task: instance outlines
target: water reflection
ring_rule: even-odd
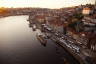
[[[27,22],[28,16],[9,16],[11,17],[1,18],[0,21],[0,64],[64,64],[64,59],[66,55],[68,56],[67,52],[66,54],[65,51],[63,49],[56,45],[50,40],[49,39],[46,47],[42,46],[40,42],[38,41],[36,37],[36,33],[40,32],[38,31],[40,30],[37,30],[34,32],[31,27],[30,29],[28,25],[29,23]],[[59,54],[58,52],[59,50]],[[72,63],[74,64],[74,62]]]

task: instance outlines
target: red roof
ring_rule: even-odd
[[[43,15],[37,15],[36,18],[39,19],[44,19],[46,17]]]

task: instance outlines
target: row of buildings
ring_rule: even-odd
[[[35,10],[35,12],[31,12],[29,16],[29,20],[30,24],[35,24],[39,26],[40,26],[40,24],[45,24],[49,26],[50,26],[50,29],[51,27],[54,31],[62,33],[62,34],[70,36],[70,37],[76,41],[77,42],[73,43],[81,47],[84,51],[84,53],[82,54],[86,55],[87,53],[87,56],[91,57],[94,62],[96,59],[96,5],[88,4],[86,5],[82,5],[74,7],[64,8],[59,9],[55,9],[49,10],[51,9],[45,10]],[[37,27],[39,28],[41,27]]]

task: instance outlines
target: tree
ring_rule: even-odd
[[[82,20],[83,16],[84,17],[82,13],[77,13],[73,15],[75,16],[74,17],[78,19],[78,20]]]

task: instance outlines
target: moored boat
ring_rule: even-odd
[[[47,41],[43,35],[41,34],[36,34],[37,39],[38,39],[43,46],[46,46]]]

